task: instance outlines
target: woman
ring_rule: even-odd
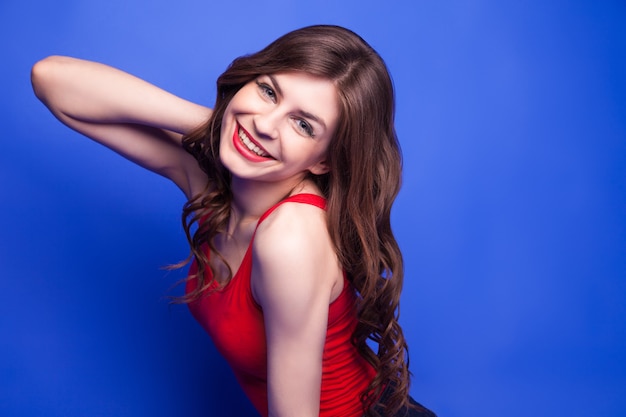
[[[349,30],[334,26],[312,26],[286,34],[258,53],[236,59],[218,79],[217,99],[213,110],[178,98],[133,76],[104,65],[70,58],[50,57],[33,66],[32,77],[35,93],[64,124],[176,183],[188,198],[182,216],[193,257],[183,298],[228,361],[249,398],[262,416],[308,416],[415,415],[433,415],[410,398],[407,346],[396,317],[402,282],[402,258],[390,226],[390,210],[400,184],[401,159],[393,124],[393,87],[384,62],[366,42]],[[368,339],[377,344],[377,354],[366,343]]]

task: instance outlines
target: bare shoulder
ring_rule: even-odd
[[[294,296],[299,293],[305,294],[312,290],[317,294],[325,294],[329,303],[341,291],[342,273],[327,228],[325,211],[313,205],[298,203],[284,203],[262,222],[255,237],[253,245],[253,294],[261,296],[268,291],[278,295],[283,290]]]
[[[321,261],[330,253],[334,254],[331,241],[326,226],[326,215],[323,209],[307,204],[297,203],[284,203],[262,222],[257,231],[254,243],[254,250],[260,259],[270,261],[274,259],[281,260],[285,258],[302,262]]]
[[[326,238],[329,238],[326,226],[326,216],[325,211],[315,206],[309,204],[290,202],[282,204],[264,220],[258,228],[256,240],[261,241],[270,240],[275,244],[289,246],[289,242],[294,243],[298,240],[300,244],[308,243],[313,245],[326,243]]]

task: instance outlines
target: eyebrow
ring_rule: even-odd
[[[300,109],[298,112],[299,115],[303,117],[311,120],[321,125],[325,131],[327,130],[326,125],[323,120],[319,117],[313,114]],[[279,84],[276,79],[272,74],[267,74],[271,81],[276,91],[280,96],[284,96]]]

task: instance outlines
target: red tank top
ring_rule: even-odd
[[[253,236],[241,265],[225,287],[211,292],[189,304],[189,310],[210,336],[219,352],[223,355],[232,368],[237,379],[246,394],[260,414],[264,417],[268,416],[266,343],[262,308],[254,299],[251,291],[252,245]],[[363,414],[359,395],[364,391],[375,375],[375,369],[361,357],[350,341],[357,322],[355,304],[356,295],[352,286],[345,279],[343,292],[329,306],[328,326],[323,355],[320,406],[320,417],[359,417]],[[289,202],[310,204],[325,210],[325,199],[312,194],[298,194],[285,199],[269,209],[258,221],[257,226],[281,204]],[[187,293],[196,289],[196,281],[192,279],[187,282]],[[193,275],[198,271],[195,259],[188,274]]]

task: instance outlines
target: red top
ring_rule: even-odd
[[[231,280],[224,288],[211,292],[189,304],[189,309],[196,319],[209,334],[218,350],[227,360],[244,391],[260,414],[264,417],[268,416],[266,343],[262,308],[254,299],[251,291],[252,245],[253,236],[241,265]],[[360,417],[363,413],[359,396],[375,376],[375,369],[361,357],[350,341],[357,322],[355,304],[355,291],[346,279],[342,293],[329,306],[328,326],[323,354],[320,406],[320,417]],[[257,226],[281,204],[288,202],[310,204],[325,210],[325,199],[312,194],[299,194],[285,199],[269,209],[258,221]],[[187,292],[194,291],[197,281],[193,279],[187,283]],[[188,274],[193,275],[198,271],[195,259]]]

